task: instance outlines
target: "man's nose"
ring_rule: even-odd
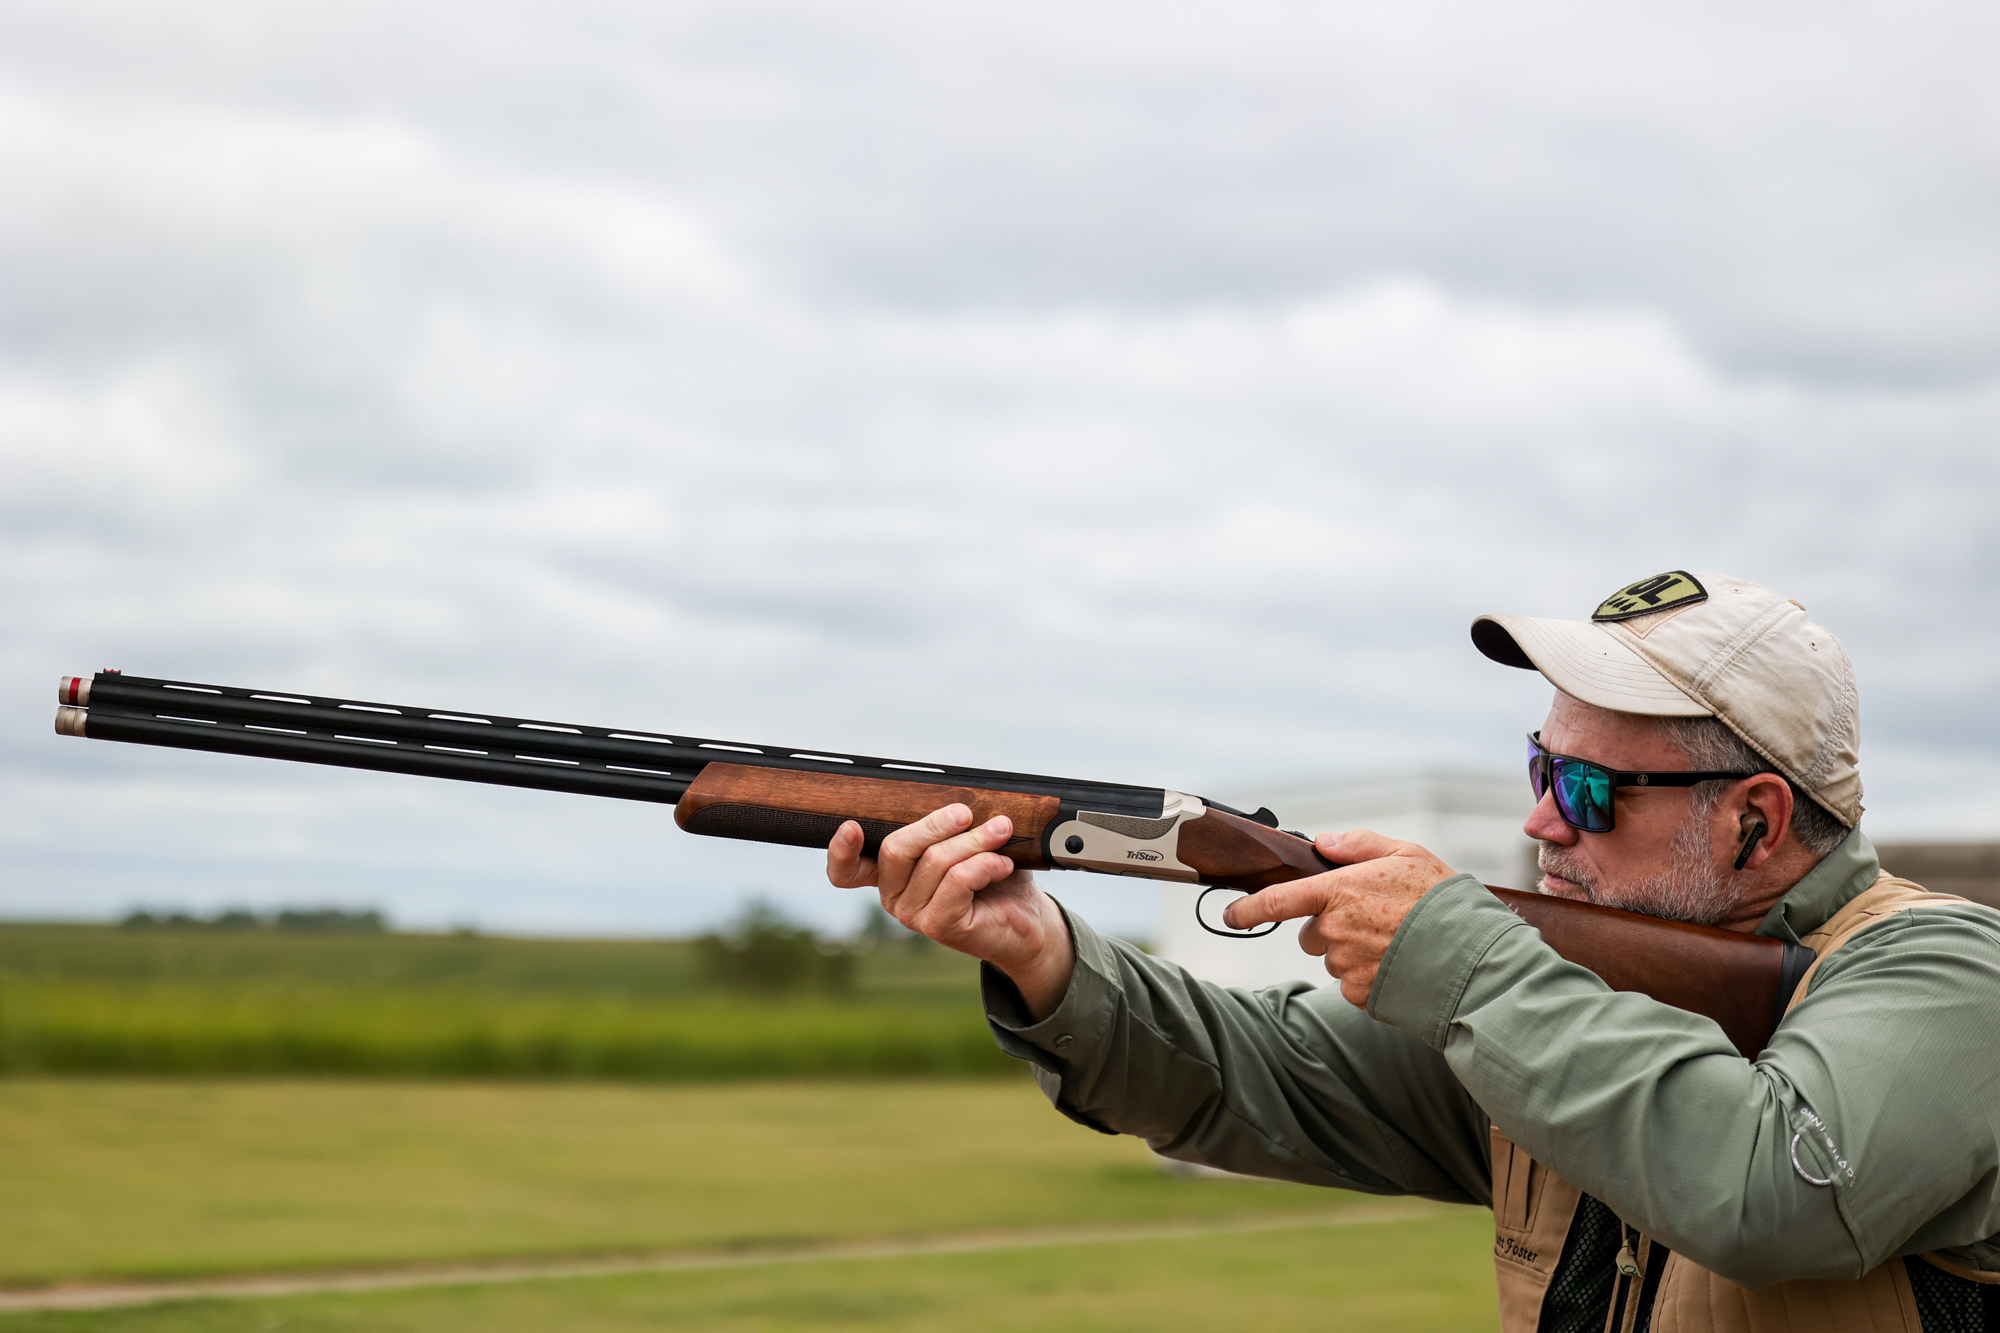
[[[1524,823],[1524,832],[1532,839],[1569,846],[1578,843],[1578,832],[1563,819],[1557,809],[1552,791],[1547,791],[1539,800]]]

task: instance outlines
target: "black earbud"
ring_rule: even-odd
[[[1744,820],[1745,835],[1739,853],[1734,862],[1734,870],[1741,871],[1758,844],[1768,832],[1768,825],[1763,817],[1756,815],[1745,815]]]

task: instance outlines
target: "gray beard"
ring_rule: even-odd
[[[1568,848],[1550,841],[1539,842],[1538,867],[1545,874],[1553,873],[1579,886],[1588,901],[1663,918],[1713,926],[1727,918],[1735,904],[1727,873],[1713,861],[1704,821],[1691,817],[1676,833],[1670,846],[1667,864],[1658,874],[1633,882],[1613,885],[1601,884]]]

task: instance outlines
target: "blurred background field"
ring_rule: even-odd
[[[10,1144],[0,1209],[0,1278],[8,1282],[164,1276],[679,1248],[767,1246],[851,1238],[1325,1209],[1350,1196],[1263,1182],[1181,1181],[1162,1173],[1137,1141],[1096,1135],[1054,1114],[1027,1080],[968,1082],[784,1082],[682,1087],[289,1081],[13,1080],[0,1082],[0,1140]]]
[[[0,1320],[9,1333],[104,1330],[108,1333],[270,1333],[274,1330],[428,1330],[588,1329],[606,1333],[665,1327],[767,1333],[836,1327],[900,1330],[1088,1330],[1097,1333],[1191,1333],[1233,1328],[1276,1330],[1341,1328],[1380,1333],[1483,1333],[1498,1327],[1493,1308],[1489,1220],[1474,1210],[1458,1208],[1435,1218],[1327,1230],[1308,1227],[1275,1233],[802,1266],[790,1269],[617,1277],[348,1296],[211,1301],[85,1314],[28,1314]]]
[[[124,926],[0,925],[0,1293],[278,1273],[302,1277],[655,1255],[784,1255],[819,1246],[1181,1223],[1216,1235],[1054,1243],[991,1252],[788,1262],[765,1267],[235,1299],[174,1300],[131,1309],[0,1313],[0,1329],[555,1328],[685,1327],[774,1330],[839,1324],[884,1327],[1209,1329],[1241,1317],[1289,1328],[1335,1317],[1382,1329],[1439,1330],[1490,1326],[1493,1308],[1480,1215],[1424,1205],[1377,1220],[1366,1197],[1271,1182],[1172,1176],[1137,1140],[1097,1135],[1059,1116],[984,1029],[973,963],[873,921],[854,938],[833,940],[756,908],[724,930],[690,940],[558,940],[391,933],[365,913],[136,921]]]
[[[0,1328],[238,1329],[387,1327],[606,1328],[652,1325],[774,1329],[841,1323],[920,1328],[946,1316],[961,1327],[1211,1328],[1262,1312],[1279,1328],[1370,1311],[1367,1328],[1456,1329],[1490,1326],[1492,1300],[1478,1210],[1419,1208],[1414,1218],[1325,1229],[1328,1212],[1377,1204],[1361,1196],[1268,1182],[1181,1179],[1162,1172],[1139,1142],[1093,1134],[1054,1114],[1026,1079],[738,1082],[693,1086],[399,1080],[0,1079],[0,1284],[14,1288],[80,1281],[407,1266],[438,1262],[722,1249],[746,1252],[857,1238],[891,1239],[1110,1223],[1297,1221],[1299,1231],[908,1258],[336,1296],[175,1303],[127,1311],[0,1315]]]
[[[993,1075],[1013,1067],[987,1034],[977,998],[976,964],[885,927],[875,940],[835,941],[754,909],[728,930],[690,941],[596,941],[395,934],[377,929],[281,929],[245,916],[174,926],[0,925],[0,1071],[20,1073],[333,1074],[351,1075],[688,1079],[797,1076]]]

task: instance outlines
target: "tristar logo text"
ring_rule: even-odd
[[[1128,859],[1149,862],[1158,862],[1164,859],[1163,854],[1150,850],[1136,849],[1127,851],[1126,855]]]

